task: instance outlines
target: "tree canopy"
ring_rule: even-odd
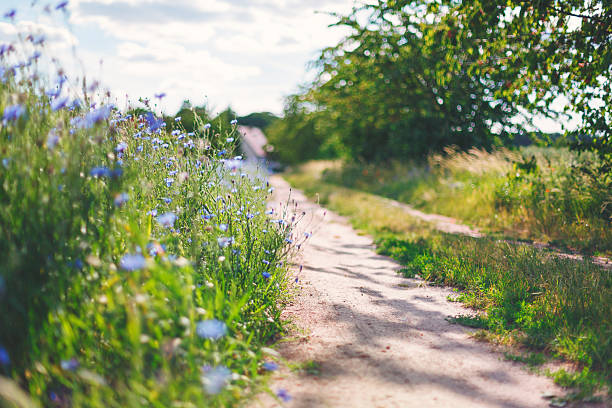
[[[324,49],[313,65],[317,72],[316,78],[303,92],[288,99],[284,115],[292,120],[300,116],[304,123],[325,121],[324,135],[317,135],[316,125],[310,138],[339,141],[350,155],[368,160],[383,160],[390,157],[415,157],[451,144],[464,148],[509,143],[518,136],[533,132],[532,118],[541,115],[564,120],[571,112],[579,118],[580,126],[574,133],[577,147],[593,149],[609,162],[611,141],[610,128],[610,95],[612,27],[612,6],[609,2],[568,0],[505,1],[481,0],[380,0],[354,8],[347,16],[337,15],[337,26],[349,27],[351,33],[337,45]],[[285,130],[296,135],[283,135],[291,141],[301,130],[299,126]]]

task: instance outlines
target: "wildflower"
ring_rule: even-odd
[[[226,142],[229,143],[233,142],[234,140],[234,138],[232,137],[228,137],[227,139],[226,137]]]
[[[110,177],[112,174],[111,170],[106,167],[102,166],[100,167],[95,167],[90,170],[90,175],[93,177],[99,178],[104,177]]]
[[[176,220],[176,216],[173,212],[169,212],[161,215],[157,217],[157,221],[162,225],[165,227],[173,227]]]
[[[267,280],[268,279],[272,276],[271,275],[269,272],[263,272],[262,274],[263,278]]]
[[[179,116],[178,116],[174,118],[175,122],[180,122],[182,118]]]
[[[156,117],[152,113],[148,112],[145,118],[145,119],[149,128],[150,132],[154,132],[158,130],[162,127],[163,120],[160,119]]]
[[[68,97],[64,97],[62,98],[58,98],[54,99],[51,103],[51,107],[52,111],[57,111],[67,106],[68,101]]]
[[[237,170],[242,167],[242,161],[238,160],[225,160],[224,163],[225,166],[228,170],[233,171]]]
[[[218,244],[220,248],[225,248],[232,244],[234,240],[232,237],[219,237],[217,240]]]
[[[219,320],[215,319],[211,319],[198,322],[196,326],[196,334],[201,338],[205,339],[218,340],[223,337],[227,334],[227,325],[223,322]]]
[[[4,16],[6,18],[14,19],[14,18],[16,14],[16,10],[15,9],[11,9],[5,13]]]
[[[123,153],[128,147],[128,146],[125,142],[121,142],[116,146],[115,151],[119,153]]]
[[[118,207],[120,207],[124,205],[129,199],[129,197],[127,193],[123,193],[116,195],[114,199],[114,204]]]
[[[173,130],[171,133],[172,136],[176,136],[180,134],[181,132],[180,130],[176,129],[177,130]]]
[[[8,106],[4,109],[4,113],[3,118],[6,121],[14,121],[18,119],[19,117],[25,113],[25,109],[22,105],[17,104]]]
[[[279,389],[276,394],[279,398],[285,402],[289,402],[292,398],[289,394],[285,389]]]
[[[127,254],[120,260],[120,268],[127,271],[133,271],[145,268],[146,264],[146,259],[140,254]]]
[[[39,51],[35,51],[29,58],[30,61],[34,61],[39,59],[41,57],[42,53]]]
[[[4,366],[8,366],[10,363],[10,357],[7,350],[2,346],[0,346],[0,365]]]
[[[230,123],[231,125],[235,125],[239,122],[235,119],[231,121]]]
[[[65,11],[67,4],[68,6],[69,1],[65,0],[66,1],[62,1],[56,5],[55,9],[57,10],[61,10]]]
[[[219,228],[220,230],[225,232],[225,230],[226,232],[228,228],[227,224],[219,224]]]
[[[52,150],[56,147],[55,146],[59,143],[59,137],[53,130],[51,131],[50,131],[47,137],[46,144],[47,149]]]
[[[263,367],[266,371],[275,371],[278,369],[278,365],[274,362],[270,362],[272,361],[268,362],[264,362]]]
[[[155,97],[156,98],[161,100],[162,99],[166,96],[166,93],[162,92],[160,93],[158,93],[154,95]]]
[[[158,212],[157,211],[156,209],[151,209],[153,210],[150,210],[147,214],[152,216],[155,217],[156,217]]]
[[[76,371],[76,370],[79,366],[80,365],[77,359],[73,357],[69,360],[62,360],[60,364],[61,368],[66,371]]]
[[[218,366],[214,368],[210,368],[209,366],[206,366],[202,369],[204,373],[202,377],[202,381],[205,389],[208,394],[214,395],[220,393],[225,387],[230,379],[232,375],[231,371],[227,367],[223,366]]]
[[[165,180],[167,187],[171,187],[174,181],[174,179],[172,178],[166,178]]]
[[[211,124],[209,123],[208,123],[204,125],[204,129],[206,130],[211,128]]]
[[[8,169],[10,162],[10,158],[3,158],[2,160],[2,164],[4,167]]]
[[[267,260],[263,259],[262,262],[263,263],[266,265],[268,265],[271,263]]]

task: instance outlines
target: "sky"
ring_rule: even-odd
[[[58,56],[65,71],[75,77],[86,75],[90,81],[96,80],[111,91],[121,107],[129,95],[129,101],[137,101],[139,97],[152,98],[154,94],[165,93],[166,97],[157,101],[160,112],[174,114],[186,99],[194,105],[206,105],[217,113],[230,105],[239,116],[258,111],[282,112],[284,97],[299,90],[299,85],[307,82],[314,74],[306,65],[318,56],[320,50],[338,42],[345,33],[339,28],[327,27],[336,20],[328,12],[348,13],[353,5],[353,0],[70,0],[65,13],[54,10],[61,0],[0,0],[0,15],[12,8],[17,10],[16,20],[0,19],[0,42],[12,40],[18,32],[33,31],[46,36],[46,53]],[[44,12],[45,5],[50,7],[51,13]]]

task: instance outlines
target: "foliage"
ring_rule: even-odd
[[[283,119],[275,122],[266,131],[269,144],[274,148],[268,158],[290,164],[296,163],[308,159],[334,157],[338,155],[339,145],[332,136],[333,128],[324,116],[318,115],[311,115],[301,103],[297,96],[286,100]]]
[[[291,139],[340,142],[350,157],[371,161],[412,158],[453,145],[462,149],[507,144],[513,141],[522,144],[538,135],[531,133],[533,119],[537,116],[565,119],[576,114],[581,126],[570,137],[581,150],[592,149],[599,155],[599,175],[610,177],[610,79],[611,75],[612,13],[608,2],[569,0],[514,1],[472,0],[458,2],[454,0],[381,0],[356,7],[346,16],[339,16],[336,25],[349,29],[351,33],[335,46],[324,49],[316,62],[317,78],[301,93],[290,97],[286,113],[294,123],[284,129]],[[317,121],[326,122],[325,126],[313,127],[309,134],[296,129],[296,119],[305,125]],[[309,152],[302,159],[317,156]]]
[[[240,117],[238,119],[239,124],[245,126],[258,127],[265,131],[268,127],[276,122],[279,118],[275,115],[269,112],[255,112],[248,115]]]
[[[146,406],[231,406],[257,390],[264,354],[261,348],[281,331],[280,309],[285,288],[285,265],[290,248],[292,224],[266,210],[267,185],[232,156],[235,125],[219,123],[226,130],[221,134],[203,127],[191,135],[179,119],[168,125],[149,111],[125,113],[99,101],[95,108],[84,108],[94,102],[71,93],[64,77],[49,87],[30,59],[15,66],[9,61],[24,54],[10,51],[1,59],[0,112],[4,113],[0,128],[0,271],[0,406],[16,394],[4,395],[7,376],[27,391],[34,402],[49,406],[135,407]],[[194,109],[193,124],[205,122]]]
[[[378,196],[327,183],[305,171],[298,171],[287,176],[293,185],[304,190],[310,196],[317,196],[331,209],[349,217],[353,225],[373,235],[379,252],[392,257],[402,263],[408,276],[418,273],[421,277],[435,283],[450,285],[462,289],[458,299],[468,306],[485,311],[476,318],[456,317],[454,321],[485,328],[503,340],[524,346],[532,350],[546,352],[579,364],[581,373],[569,376],[558,374],[564,385],[581,387],[580,397],[603,385],[609,388],[612,369],[612,322],[608,316],[612,301],[612,277],[609,271],[589,262],[557,257],[545,250],[486,238],[479,239],[435,232],[429,224],[412,218],[400,208],[388,205],[388,201]]]
[[[578,154],[567,149],[527,147],[516,150],[497,149],[490,152],[474,149],[464,152],[449,148],[443,153],[430,155],[426,164],[394,161],[384,164],[372,164],[347,162],[342,166],[324,171],[322,177],[326,182],[349,187],[399,200],[428,212],[450,216],[475,225],[487,232],[510,238],[534,240],[593,253],[612,253],[611,217],[612,187],[604,178],[590,177],[584,173],[583,168],[596,169],[600,164],[593,153]]]

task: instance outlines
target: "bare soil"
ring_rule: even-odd
[[[446,298],[458,294],[449,288],[434,287],[419,279],[407,279],[397,273],[401,266],[389,258],[376,254],[370,237],[358,234],[345,219],[307,200],[301,192],[292,190],[291,199],[300,211],[306,211],[316,231],[303,248],[301,258],[296,261],[304,266],[299,275],[299,291],[283,313],[295,326],[292,334],[278,344],[277,349],[286,361],[271,381],[271,390],[285,389],[293,398],[284,404],[265,394],[252,403],[256,407],[529,407],[548,407],[552,397],[564,395],[564,390],[555,385],[550,378],[530,373],[525,365],[505,360],[501,352],[488,343],[478,341],[471,336],[474,330],[450,322],[448,317],[475,313]],[[290,187],[280,176],[273,176],[270,182],[276,188],[273,204],[286,203]]]

